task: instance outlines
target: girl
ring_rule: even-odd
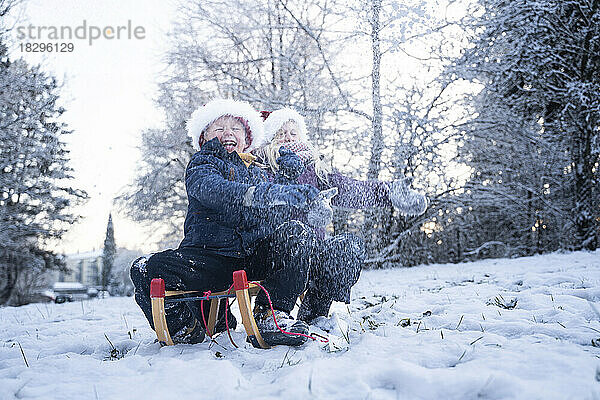
[[[410,180],[405,178],[394,182],[368,181],[359,181],[345,176],[326,167],[309,141],[305,122],[303,117],[293,109],[283,108],[269,114],[265,121],[265,133],[262,146],[255,152],[273,176],[284,177],[285,183],[294,184],[307,184],[315,187],[321,191],[336,188],[338,194],[330,200],[333,206],[356,209],[395,206],[403,215],[419,215],[425,212],[427,205],[426,197],[409,188]],[[350,289],[358,279],[365,256],[364,245],[361,239],[351,234],[344,234],[326,238],[324,226],[313,225],[319,238],[317,256],[312,258],[308,288],[298,314],[298,319],[313,323],[318,317],[326,317],[333,301],[350,302]],[[302,164],[290,155],[291,151],[301,159]],[[311,224],[310,217],[304,220]],[[275,180],[281,182],[281,177]]]

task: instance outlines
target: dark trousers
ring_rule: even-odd
[[[298,221],[291,221],[281,225],[269,236],[260,242],[253,254],[245,258],[237,258],[225,256],[196,247],[185,247],[174,250],[168,250],[152,255],[145,264],[141,262],[133,263],[130,274],[135,287],[135,299],[153,328],[149,291],[151,278],[164,278],[167,290],[181,290],[220,291],[227,290],[232,283],[232,275],[235,270],[245,269],[249,280],[260,280],[269,293],[274,309],[290,312],[294,306],[297,298],[305,289],[308,280],[311,258],[316,250],[316,241],[313,231]],[[194,319],[202,321],[199,302],[185,302],[183,303],[167,303],[165,307],[167,324],[172,335],[194,324]],[[261,291],[256,300],[257,304],[268,305],[267,296]],[[208,302],[204,302],[205,317],[208,318]]]
[[[342,234],[324,239],[319,241],[316,254],[311,264],[307,291],[298,312],[298,318],[308,322],[320,316],[327,316],[331,305],[333,301],[350,303],[350,290],[359,278],[365,256],[364,242],[359,238],[351,234]]]

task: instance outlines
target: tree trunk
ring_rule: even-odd
[[[371,22],[372,54],[372,100],[373,112],[372,125],[373,133],[371,139],[371,152],[369,164],[368,175],[368,179],[377,179],[381,169],[381,156],[384,148],[382,128],[382,108],[381,103],[380,72],[381,54],[379,37],[380,25],[381,0],[372,0],[372,18]]]
[[[18,269],[14,259],[15,258],[5,254],[0,262],[0,305],[3,305],[7,303],[11,297],[15,288],[18,276]]]
[[[580,249],[595,250],[598,246],[598,228],[596,220],[597,214],[597,201],[593,197],[593,186],[595,179],[593,169],[593,159],[591,149],[591,135],[577,134],[573,148],[573,153],[575,188],[575,223],[576,227],[575,238],[575,249],[582,250]]]
[[[371,5],[371,22],[372,56],[372,104],[373,110],[372,123],[371,150],[367,175],[367,178],[373,180],[378,179],[381,168],[381,156],[384,148],[382,128],[382,114],[380,80],[380,68],[381,56],[379,35],[380,27],[381,0],[372,0]],[[362,229],[365,242],[367,247],[367,251],[374,253],[378,251],[382,244],[381,237],[390,237],[384,233],[384,212],[381,210],[365,210],[365,221]]]
[[[575,223],[576,227],[575,240],[575,249],[595,250],[599,244],[600,227],[597,221],[599,215],[597,201],[594,197],[594,187],[599,184],[594,175],[594,164],[599,160],[592,150],[592,143],[594,136],[598,134],[596,130],[598,121],[594,121],[594,110],[584,109],[579,112],[572,112],[571,116],[578,124],[574,128],[574,133],[572,151],[572,157],[574,169],[575,189]],[[587,54],[596,54],[598,38],[593,36],[597,31],[594,26],[586,26],[588,31],[584,39],[581,47],[587,51],[583,53],[579,68],[582,82],[593,84],[599,67],[593,63],[599,63],[596,56],[591,61]],[[591,5],[588,17],[592,22],[600,7],[600,0],[594,0]]]

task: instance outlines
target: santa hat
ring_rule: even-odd
[[[246,141],[247,147],[244,151],[250,151],[258,147],[263,140],[264,132],[262,119],[260,113],[253,108],[249,103],[230,99],[215,99],[194,111],[186,124],[188,134],[192,139],[192,144],[196,150],[200,150],[200,145],[199,140],[202,134],[211,123],[223,116],[231,116],[238,119],[244,125],[246,133]]]
[[[273,139],[280,128],[287,122],[291,120],[297,124],[301,140],[305,140],[307,137],[307,130],[304,117],[294,110],[290,108],[283,108],[270,113],[266,119],[264,125],[264,139],[261,145],[261,147],[270,143]]]

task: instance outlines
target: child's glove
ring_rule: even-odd
[[[251,186],[245,193],[243,201],[243,205],[258,208],[268,208],[276,206],[289,206],[302,209],[307,207],[319,194],[319,190],[310,185],[281,185],[269,183],[263,183],[256,186]]]
[[[333,187],[333,188],[320,192],[317,197],[313,200],[309,206],[307,214],[307,224],[315,228],[320,227],[324,227],[330,224],[333,219],[333,210],[330,203],[332,198],[338,193],[337,187]]]
[[[282,146],[279,150],[280,157],[276,161],[279,167],[279,173],[284,177],[291,181],[295,181],[305,170],[304,162],[292,151]]]
[[[412,178],[402,178],[402,179],[394,181],[390,184],[389,191],[389,197],[394,207],[398,209],[402,215],[417,216],[423,214],[427,208],[428,204],[428,200],[426,196],[417,192],[409,187],[412,182]]]

